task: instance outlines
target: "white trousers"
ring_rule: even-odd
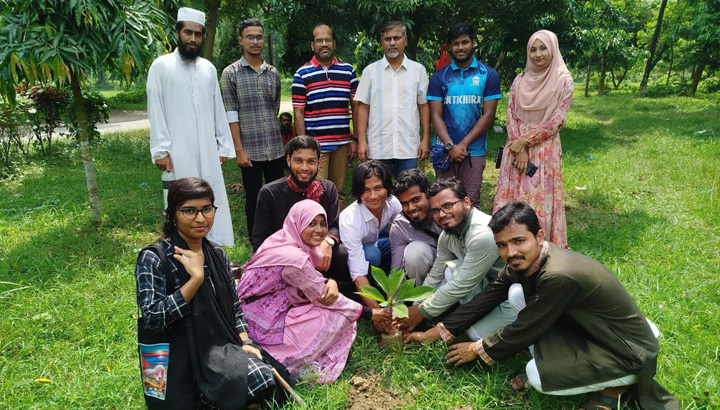
[[[471,340],[475,341],[488,336],[494,333],[499,329],[509,325],[515,321],[517,316],[517,310],[511,308],[509,301],[506,300],[481,319],[466,330],[466,333]],[[475,287],[465,296],[459,300],[460,305],[468,302],[485,288],[489,282],[487,279],[485,279]],[[438,287],[439,289],[453,278],[453,271],[451,267],[446,267],[444,272],[445,278]]]
[[[552,395],[557,395],[561,396],[582,394],[595,391],[599,391],[609,387],[617,387],[631,385],[637,382],[637,375],[628,375],[615,379],[599,383],[567,389],[547,392],[543,390],[540,375],[534,358],[526,364],[526,374],[528,378],[527,384],[542,393]],[[508,300],[511,307],[515,312],[519,312],[526,306],[525,299],[522,287],[518,282],[510,286],[508,294]],[[656,338],[659,336],[659,331],[656,325],[646,318]],[[530,352],[534,357],[534,346],[529,346]]]

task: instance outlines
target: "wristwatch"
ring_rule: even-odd
[[[325,239],[326,242],[331,245],[331,247],[335,245],[336,242],[335,241],[332,237],[328,236],[326,236]]]
[[[444,148],[449,151],[449,150],[453,148],[455,144],[451,141],[444,144]]]

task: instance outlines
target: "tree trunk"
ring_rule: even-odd
[[[591,56],[589,60],[588,60],[585,85],[584,96],[587,97],[589,96],[589,85],[591,73]]]
[[[267,33],[269,34],[265,36],[268,54],[268,64],[274,66],[273,50],[272,33]]]
[[[204,41],[204,58],[212,62],[212,60],[214,49],[214,43],[217,30],[218,12],[221,0],[207,0],[206,35]]]
[[[670,59],[668,73],[666,81],[666,87],[667,85],[668,87],[671,76],[673,66],[674,54],[674,47],[671,47],[670,50]]]
[[[703,72],[706,65],[706,61],[700,61],[695,67],[692,73],[691,78],[691,82],[690,87],[688,92],[690,96],[695,96],[697,89],[699,83],[702,77]]]
[[[604,51],[602,56],[601,59],[601,65],[599,75],[598,96],[603,96],[605,93],[605,89],[606,69],[607,71],[606,64],[606,51]]]
[[[87,119],[81,90],[79,80],[79,75],[76,70],[72,70],[71,75],[71,89],[73,96],[74,108],[78,123],[77,131],[86,178],[86,183],[89,195],[91,215],[91,220],[98,225],[102,220],[99,194],[96,179],[95,170],[91,152],[87,129]]]
[[[650,73],[655,65],[653,62],[655,58],[655,52],[661,29],[663,17],[668,0],[662,0],[654,32],[649,47],[649,54],[644,72],[639,89],[640,94],[644,93],[647,88]]]
[[[264,30],[266,34],[265,37],[265,43],[267,46],[268,60],[268,64],[274,66],[273,44],[272,39],[272,29],[268,27]],[[263,10],[264,16],[266,21],[269,20],[272,10],[270,4],[268,4],[263,7],[261,4],[261,9]]]
[[[496,71],[500,71],[500,67],[502,64],[506,56],[506,52],[504,51],[502,51],[494,67],[494,68]]]
[[[416,58],[420,35],[420,30],[410,32],[408,42],[406,49],[408,56],[411,60],[417,61]]]

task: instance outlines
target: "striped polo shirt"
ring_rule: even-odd
[[[306,134],[315,137],[320,144],[323,152],[331,151],[342,145],[349,143],[352,135],[350,131],[350,114],[349,110],[350,100],[354,97],[358,82],[355,70],[352,65],[335,59],[329,67],[322,65],[314,56],[310,61],[299,68],[294,76],[292,87],[292,99],[294,107],[305,107],[304,116]]]

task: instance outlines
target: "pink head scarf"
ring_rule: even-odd
[[[553,32],[546,30],[540,30],[533,34],[527,43],[525,72],[519,83],[517,90],[516,109],[518,118],[531,127],[536,126],[548,120],[559,105],[565,79],[571,75],[565,64],[559,49],[557,36]],[[551,53],[551,63],[542,68],[537,68],[530,58],[530,51],[535,40],[540,40]]]
[[[303,242],[301,236],[302,231],[309,225],[316,216],[322,215],[327,219],[324,208],[315,201],[305,199],[293,205],[284,221],[283,228],[279,230],[266,239],[260,247],[254,257],[250,259],[244,267],[246,269],[273,266],[292,266],[300,269],[309,259],[313,266],[318,266],[323,258],[319,247],[311,247]]]

